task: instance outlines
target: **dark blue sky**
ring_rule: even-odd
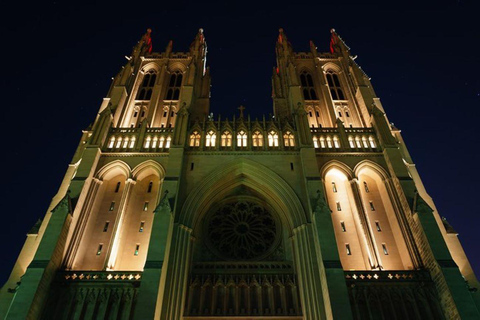
[[[358,57],[357,61],[370,77],[390,120],[401,130],[428,191],[436,203],[441,215],[446,217],[456,230],[475,269],[480,275],[479,234],[480,216],[478,200],[480,188],[475,174],[479,160],[477,127],[480,114],[480,26],[478,22],[479,5],[473,1],[382,2],[352,3],[339,1],[323,4],[319,1],[293,4],[249,2],[238,4],[227,2],[170,3],[161,1],[139,5],[135,1],[128,4],[59,1],[40,4],[2,4],[0,20],[2,33],[2,72],[0,91],[2,99],[3,154],[1,158],[3,171],[1,242],[3,259],[0,271],[0,283],[6,279],[25,240],[25,234],[39,217],[43,216],[62,179],[84,128],[92,122],[113,77],[125,62],[125,57],[149,26],[153,29],[153,51],[163,51],[169,40],[173,39],[174,51],[187,51],[199,27],[203,27],[209,48],[208,61],[212,76],[212,92],[211,107],[214,114],[231,115],[241,103],[252,116],[272,112],[270,76],[275,62],[274,47],[279,26],[283,28],[296,51],[309,51],[309,39],[315,42],[319,51],[328,51],[330,28],[334,27]]]

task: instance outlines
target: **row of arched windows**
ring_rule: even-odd
[[[112,136],[109,141],[107,145],[108,150],[109,149],[133,149],[135,145],[136,139],[135,135],[131,137],[127,136],[117,136],[119,137]]]
[[[339,137],[335,135],[336,136],[318,136],[314,135],[313,138],[313,143],[315,148],[319,148],[323,149],[328,148],[337,148],[337,149],[341,147]]]
[[[277,132],[273,130],[269,131],[267,135],[267,140],[264,142],[264,136],[259,130],[252,132],[251,141],[252,147],[263,147],[265,142],[270,147],[279,147],[279,136]],[[236,146],[240,148],[244,148],[248,147],[249,141],[247,132],[243,130],[237,131],[236,140]],[[224,131],[220,137],[220,147],[232,147],[233,137],[231,131]],[[215,147],[217,137],[215,131],[211,130],[205,134],[205,147],[210,148]],[[289,148],[295,146],[295,140],[294,136],[290,131],[286,131],[283,136],[283,146]],[[190,136],[189,142],[189,146],[194,148],[200,146],[201,138],[201,134],[197,131],[193,131]]]
[[[164,149],[169,149],[171,144],[171,136],[158,136],[154,135],[156,136],[147,136],[145,139],[143,148],[148,149],[161,149],[166,148]]]
[[[350,148],[376,148],[376,145],[375,140],[373,136],[355,136],[349,135],[348,138]]]

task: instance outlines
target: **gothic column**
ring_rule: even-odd
[[[326,202],[324,194],[319,190],[324,190],[322,185],[321,189],[317,190],[317,197],[312,205],[313,209],[313,221],[319,244],[319,249],[321,253],[321,257],[325,271],[331,310],[331,316],[335,319],[354,319],[351,311],[344,271],[339,257],[334,230],[332,222],[331,211]]]
[[[326,288],[321,279],[325,279],[324,269],[319,266],[314,240],[314,229],[312,224],[306,223],[293,229],[293,235],[292,239],[295,253],[294,256],[298,280],[301,304],[303,315],[305,320],[315,320],[326,319],[325,302],[323,299],[323,292]]]
[[[440,273],[443,279],[437,279],[437,285],[442,282],[448,287],[448,291],[455,305],[448,306],[448,301],[443,301],[442,306],[446,315],[451,317],[455,314],[450,310],[445,310],[447,308],[452,308],[456,306],[457,315],[462,319],[480,319],[480,313],[476,306],[471,294],[468,290],[464,279],[457,266],[453,260],[443,237],[434,216],[434,212],[422,198],[417,194],[415,198],[414,209],[415,215],[414,217],[420,228],[422,228],[431,251],[435,260],[434,264],[427,265],[427,268],[433,273],[432,269],[436,269],[437,274]],[[447,291],[446,288],[440,288],[440,297]]]
[[[70,199],[68,193],[51,212],[51,216],[33,260],[22,277],[20,285],[5,319],[36,319],[41,316],[48,294],[51,283],[62,261],[68,230],[72,219]]]
[[[103,181],[96,178],[92,178],[88,190],[85,195],[81,194],[77,203],[77,207],[74,213],[73,224],[71,235],[69,235],[70,241],[69,247],[66,253],[64,261],[64,268],[68,270],[72,268],[77,251],[85,229],[87,225],[89,217],[98,194],[100,187],[103,183]]]
[[[163,284],[163,292],[167,293],[162,299],[160,319],[178,320],[182,319],[186,295],[188,272],[190,267],[192,248],[192,230],[183,224],[175,223],[173,227],[171,239],[167,253],[168,257],[165,262],[167,268],[162,276],[161,287]]]
[[[120,201],[117,215],[113,229],[112,236],[109,245],[108,251],[106,256],[105,265],[104,269],[112,270],[114,269],[118,251],[119,246],[121,242],[123,230],[123,224],[126,217],[126,209],[132,193],[133,187],[137,182],[129,177],[126,182],[124,190]]]

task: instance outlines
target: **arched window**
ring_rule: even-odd
[[[300,79],[303,90],[304,99],[307,100],[318,100],[314,86],[313,79],[311,75],[305,71],[300,74]]]
[[[155,70],[151,69],[145,73],[142,83],[137,95],[137,100],[150,100],[151,98],[153,88],[155,84],[156,78],[156,74]]]
[[[314,148],[319,148],[319,142],[317,136],[313,136],[313,140]]]
[[[122,138],[123,137],[118,137],[117,140],[116,146],[117,150],[119,148],[121,148]]]
[[[373,136],[369,136],[369,141],[371,149],[372,148],[376,148],[376,144],[374,139]]]
[[[232,140],[232,136],[230,132],[228,131],[226,131],[222,134],[221,139],[221,146],[224,147],[231,147]]]
[[[332,138],[329,136],[328,135],[326,139],[328,148],[332,148],[333,147]]]
[[[144,148],[150,148],[151,141],[151,137],[149,136],[147,136],[147,138],[145,140]]]
[[[333,100],[346,100],[340,84],[339,78],[337,74],[329,70],[326,74],[327,81],[330,91]]]
[[[190,136],[190,147],[199,147],[200,145],[200,134],[196,131],[194,131]]]
[[[334,136],[333,139],[335,149],[336,148],[340,148],[340,142],[338,136]]]
[[[171,141],[171,137],[169,135],[166,140],[165,148],[168,149],[170,148]]]
[[[109,149],[113,148],[115,143],[115,138],[113,135],[110,139],[108,146]]]
[[[210,130],[207,134],[206,137],[206,142],[205,146],[208,147],[215,147],[216,135],[214,131]]]
[[[263,136],[259,131],[255,131],[253,134],[252,138],[253,142],[253,147],[262,147],[263,145]]]
[[[293,134],[289,131],[288,131],[284,134],[283,139],[284,137],[284,143],[285,147],[294,147],[295,143]]]
[[[156,148],[157,146],[158,141],[158,137],[156,136],[155,135],[152,141],[152,148]]]
[[[271,147],[278,147],[278,134],[274,131],[273,130],[268,133],[268,146]]]
[[[369,146],[368,141],[366,136],[362,136],[362,140],[364,148],[369,148]]]
[[[123,145],[122,148],[126,149],[128,147],[128,143],[129,141],[128,137],[125,137],[123,141]]]
[[[135,137],[132,137],[130,141],[130,145],[129,147],[130,149],[134,148],[136,139]]]
[[[246,147],[247,145],[247,135],[242,129],[237,135],[237,147]]]
[[[350,148],[355,148],[355,142],[353,136],[348,136],[348,139]]]
[[[326,148],[326,144],[325,139],[322,135],[319,140],[320,142],[320,147],[322,148]]]
[[[361,148],[362,147],[361,142],[361,140],[359,136],[356,136],[355,139],[356,144],[357,148]]]
[[[165,137],[163,136],[161,136],[159,140],[158,148],[159,146],[159,148],[163,148],[165,140]]]
[[[169,84],[167,90],[166,96],[165,100],[179,100],[180,89],[182,84],[183,74],[178,71],[171,74]]]

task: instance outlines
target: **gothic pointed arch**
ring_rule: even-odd
[[[298,226],[303,224],[307,221],[304,209],[298,197],[288,183],[275,173],[268,168],[254,161],[244,158],[240,158],[225,165],[222,170],[217,170],[206,179],[187,198],[182,208],[179,222],[190,228],[195,232],[197,224],[201,221],[201,218],[211,206],[237,187],[243,185],[256,190],[269,201],[274,210],[286,221],[289,231]]]
[[[115,160],[105,165],[100,169],[98,171],[95,177],[102,181],[105,177],[110,176],[115,170],[115,172],[119,172],[125,176],[126,178],[130,178],[131,176],[131,169],[129,165],[123,161],[119,160]]]
[[[132,171],[132,177],[136,180],[143,176],[147,174],[153,173],[157,175],[160,179],[161,180],[164,178],[165,174],[165,170],[162,165],[157,162],[153,160],[148,160],[141,163],[135,167]]]
[[[330,169],[335,168],[339,170],[343,173],[344,173],[346,177],[350,180],[355,176],[353,171],[349,166],[344,163],[334,160],[332,160],[323,165],[323,166],[320,171],[321,173],[322,178],[326,178],[325,177],[327,173]]]

